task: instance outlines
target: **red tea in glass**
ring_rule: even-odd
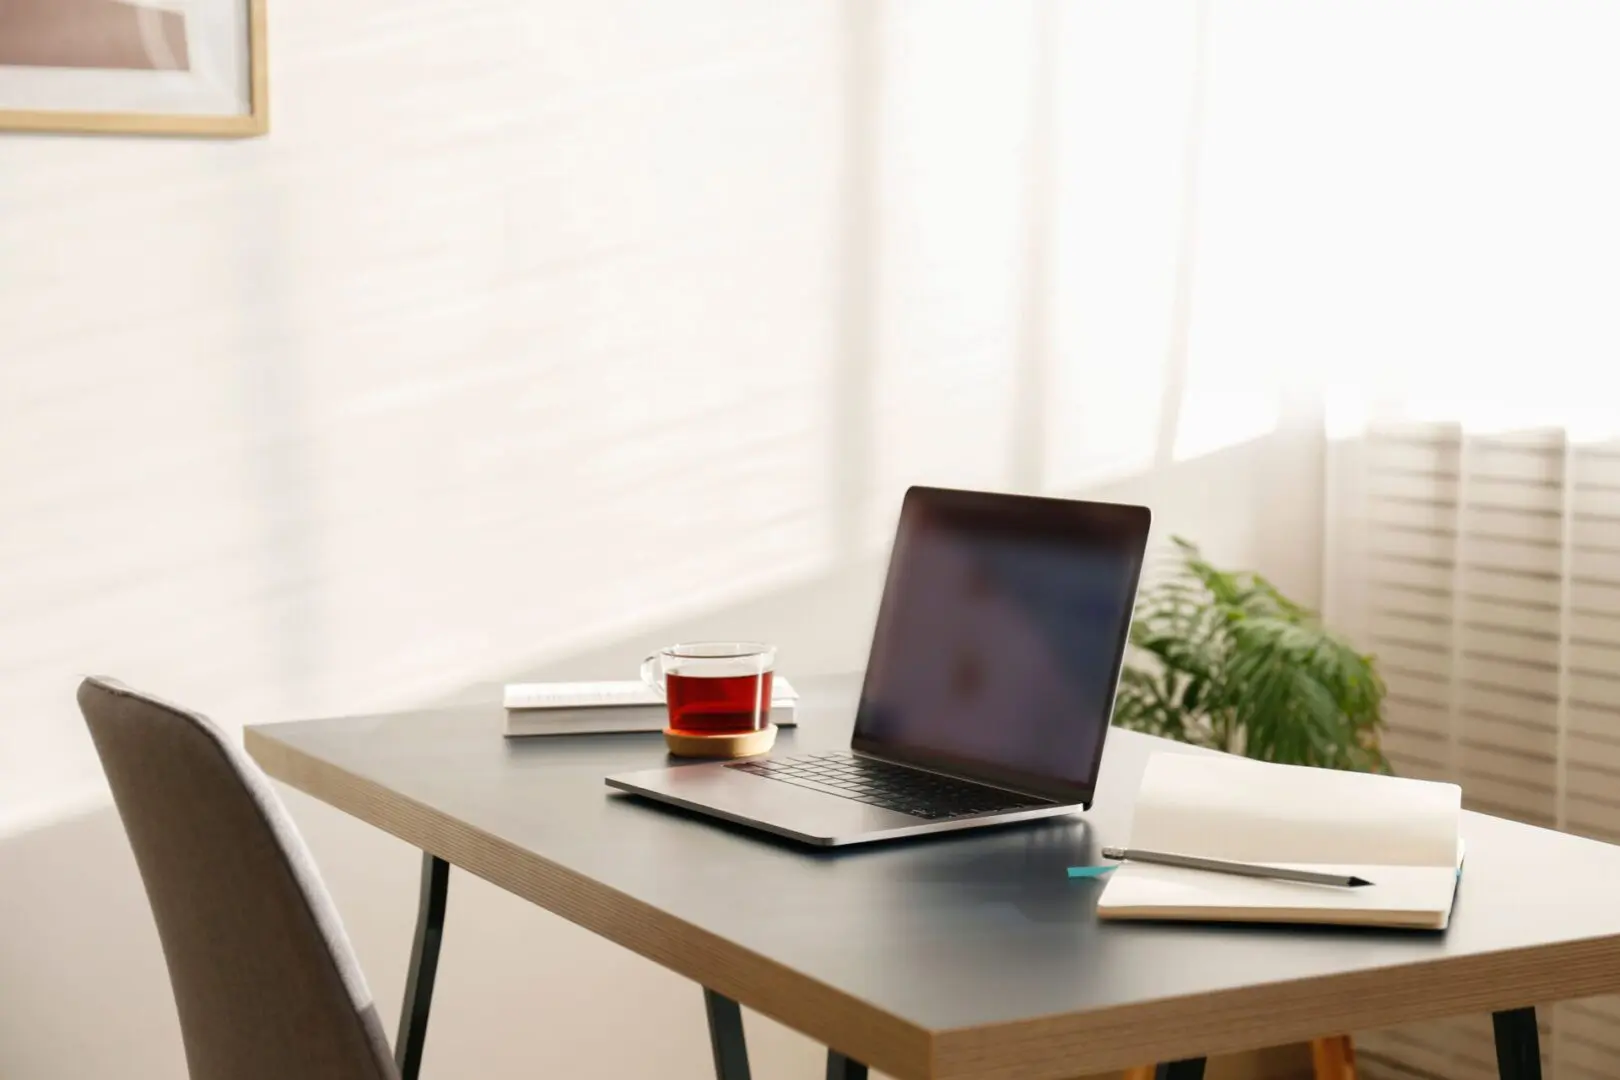
[[[643,679],[664,692],[672,732],[685,735],[732,735],[764,730],[769,723],[775,649],[763,644],[743,642],[706,642],[671,646],[647,658],[642,667]]]
[[[683,734],[733,734],[762,730],[769,721],[773,673],[768,671],[759,674],[731,675],[695,675],[672,673],[664,678],[670,729]]]

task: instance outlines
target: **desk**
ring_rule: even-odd
[[[248,728],[246,747],[270,774],[423,850],[423,902],[401,1030],[401,1058],[414,1071],[425,1027],[450,863],[696,981],[705,988],[718,1073],[726,1080],[748,1076],[738,1002],[827,1044],[830,1077],[864,1076],[866,1063],[903,1080],[1056,1078],[1158,1061],[1161,1077],[1198,1077],[1203,1056],[1462,1013],[1494,1012],[1502,1076],[1522,1080],[1541,1075],[1533,1003],[1620,991],[1620,848],[1472,813],[1462,823],[1469,853],[1451,928],[1445,935],[1297,928],[1100,924],[1093,915],[1100,883],[1066,878],[1065,867],[1095,862],[1100,846],[1125,842],[1135,787],[1149,752],[1174,745],[1124,731],[1111,734],[1094,810],[1072,818],[882,846],[819,853],[608,792],[603,774],[660,763],[665,757],[658,735],[577,736],[504,741],[501,707],[479,706]],[[781,734],[778,753],[846,746],[856,681],[796,679],[802,694],[799,729]]]

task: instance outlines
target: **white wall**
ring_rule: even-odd
[[[1222,397],[1221,366],[1241,331],[1201,332],[1189,283],[1196,230],[1185,212],[1199,70],[1192,3],[1136,11],[1028,3],[462,3],[284,0],[272,10],[273,135],[247,144],[0,136],[0,882],[0,1077],[179,1077],[184,1069],[154,930],[70,695],[78,672],[103,671],[196,705],[231,724],[390,706],[525,671],[614,674],[666,637],[741,632],[777,640],[788,672],[859,666],[896,496],[911,481],[1097,494],[1152,504],[1161,523],[1316,598],[1320,447],[1310,412],[1277,411],[1271,387]],[[432,1073],[704,1076],[708,1060],[697,989],[477,882],[456,878],[427,1066]],[[398,999],[414,902],[416,858],[399,843],[291,794],[387,1014]],[[754,1025],[759,1074],[810,1077],[818,1060],[803,1039]]]

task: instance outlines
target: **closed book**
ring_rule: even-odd
[[[598,681],[584,682],[508,684],[503,691],[507,715],[505,734],[510,737],[662,731],[668,724],[666,704],[656,690],[640,681]],[[769,720],[779,726],[795,725],[797,694],[787,679],[777,676],[773,680],[773,692]]]
[[[1462,863],[1461,792],[1456,784],[1259,762],[1234,756],[1160,751],[1150,757],[1138,794],[1127,847],[1153,852],[1358,877],[1371,884],[1347,888],[1128,860],[1110,873],[1096,910],[1102,919],[1338,924],[1440,930],[1448,925]]]

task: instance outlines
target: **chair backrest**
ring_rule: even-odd
[[[91,677],[82,683],[77,695],[139,867],[165,954],[192,1080],[398,1080],[388,1043],[348,940],[306,847],[265,777],[251,760],[206,718],[144,695],[111,680]]]

